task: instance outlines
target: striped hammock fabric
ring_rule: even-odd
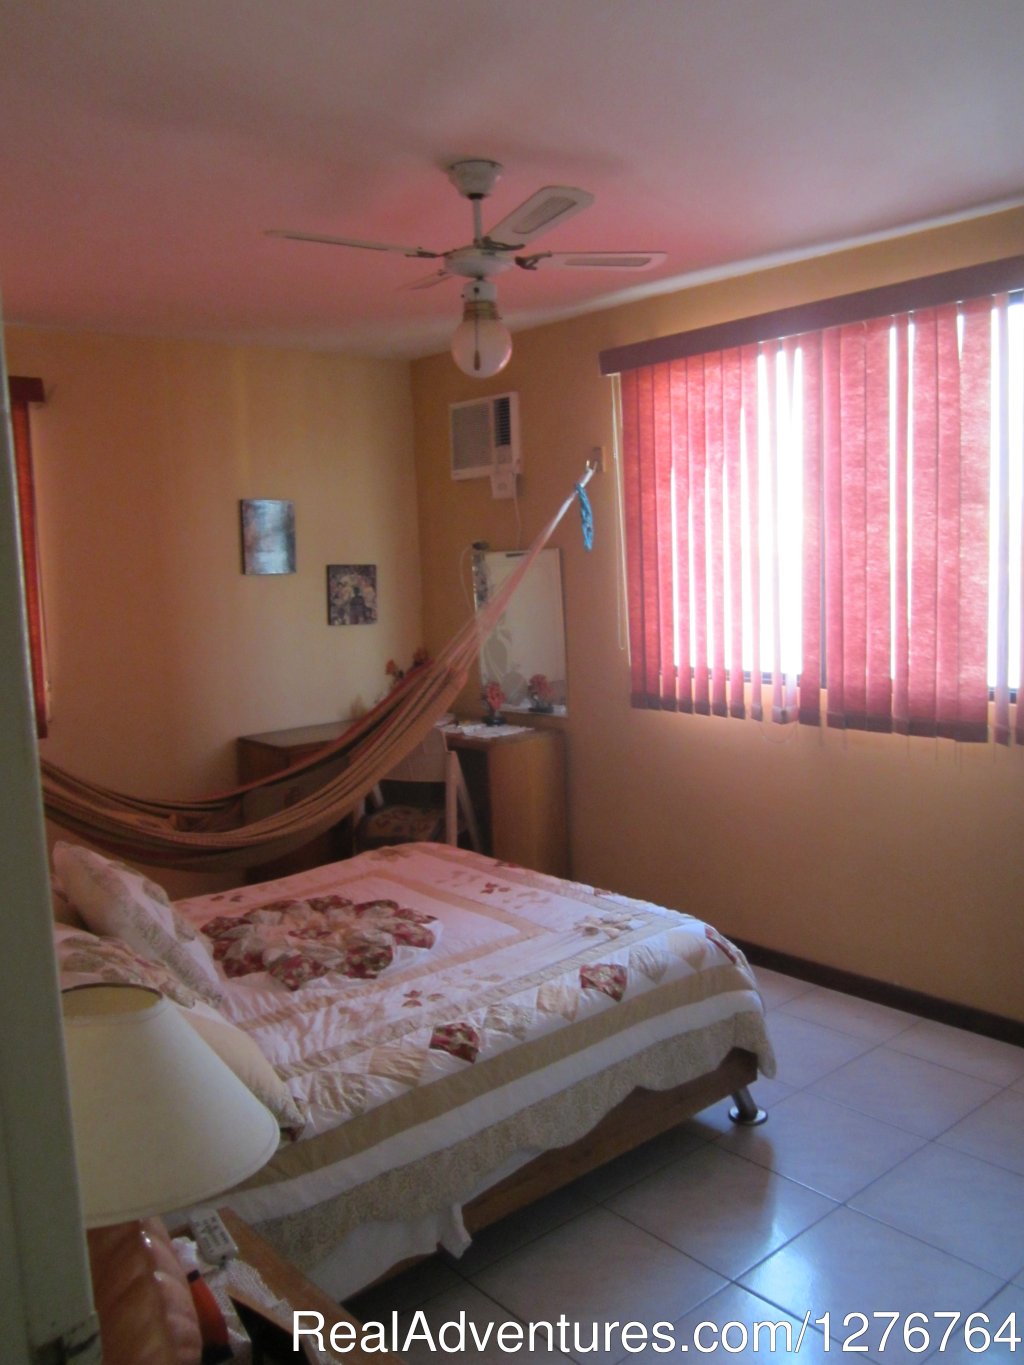
[[[368,713],[353,723],[337,740],[273,776],[203,799],[188,801],[153,801],[136,798],[72,776],[51,762],[40,763],[45,812],[57,825],[110,852],[151,865],[206,871],[241,868],[279,856],[323,833],[349,812],[423,740],[464,687],[471,665],[527,572],[589,478],[589,471],[534,541],[493,597],[463,625],[435,659],[412,672]],[[284,803],[267,800],[272,813],[246,818],[257,793],[288,792]]]

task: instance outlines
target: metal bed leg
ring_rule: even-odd
[[[733,1092],[732,1098],[736,1102],[729,1112],[729,1118],[735,1124],[745,1126],[757,1126],[764,1123],[768,1116],[766,1112],[758,1106],[752,1097],[748,1087],[744,1086]]]

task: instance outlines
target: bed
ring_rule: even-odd
[[[217,1049],[237,1052],[233,1064],[278,1115],[283,1141],[269,1165],[221,1200],[258,1229],[275,1247],[336,1297],[347,1297],[400,1263],[443,1246],[458,1256],[477,1229],[732,1093],[738,1120],[759,1117],[745,1086],[775,1069],[755,980],[741,952],[704,921],[646,902],[541,874],[447,845],[411,844],[374,851],[279,880],[174,903],[138,874],[76,846],[59,844],[54,854],[57,885],[96,939],[88,944],[80,927],[60,927],[58,949],[64,986],[110,974],[94,960],[98,945],[164,972],[188,1016]]]

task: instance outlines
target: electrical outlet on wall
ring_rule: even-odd
[[[497,499],[514,498],[516,493],[516,473],[510,469],[495,469],[491,475],[492,498]]]

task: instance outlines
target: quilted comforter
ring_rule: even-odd
[[[636,1086],[667,1090],[714,1068],[734,1046],[756,1054],[761,1072],[773,1075],[774,1061],[753,976],[741,953],[709,925],[688,915],[584,885],[559,880],[444,845],[419,844],[383,849],[279,881],[176,903],[217,944],[253,940],[251,930],[262,922],[269,961],[252,955],[241,971],[225,975],[223,1013],[255,1038],[288,1086],[306,1121],[299,1140],[284,1144],[270,1164],[226,1200],[300,1264],[309,1266],[360,1223],[457,1207],[519,1156],[574,1142]],[[316,947],[316,906],[373,907],[374,971],[346,970],[344,933],[352,933],[353,914],[344,921],[340,958],[306,976],[271,971],[286,931],[279,911],[290,901],[307,936],[289,940],[292,955]]]

